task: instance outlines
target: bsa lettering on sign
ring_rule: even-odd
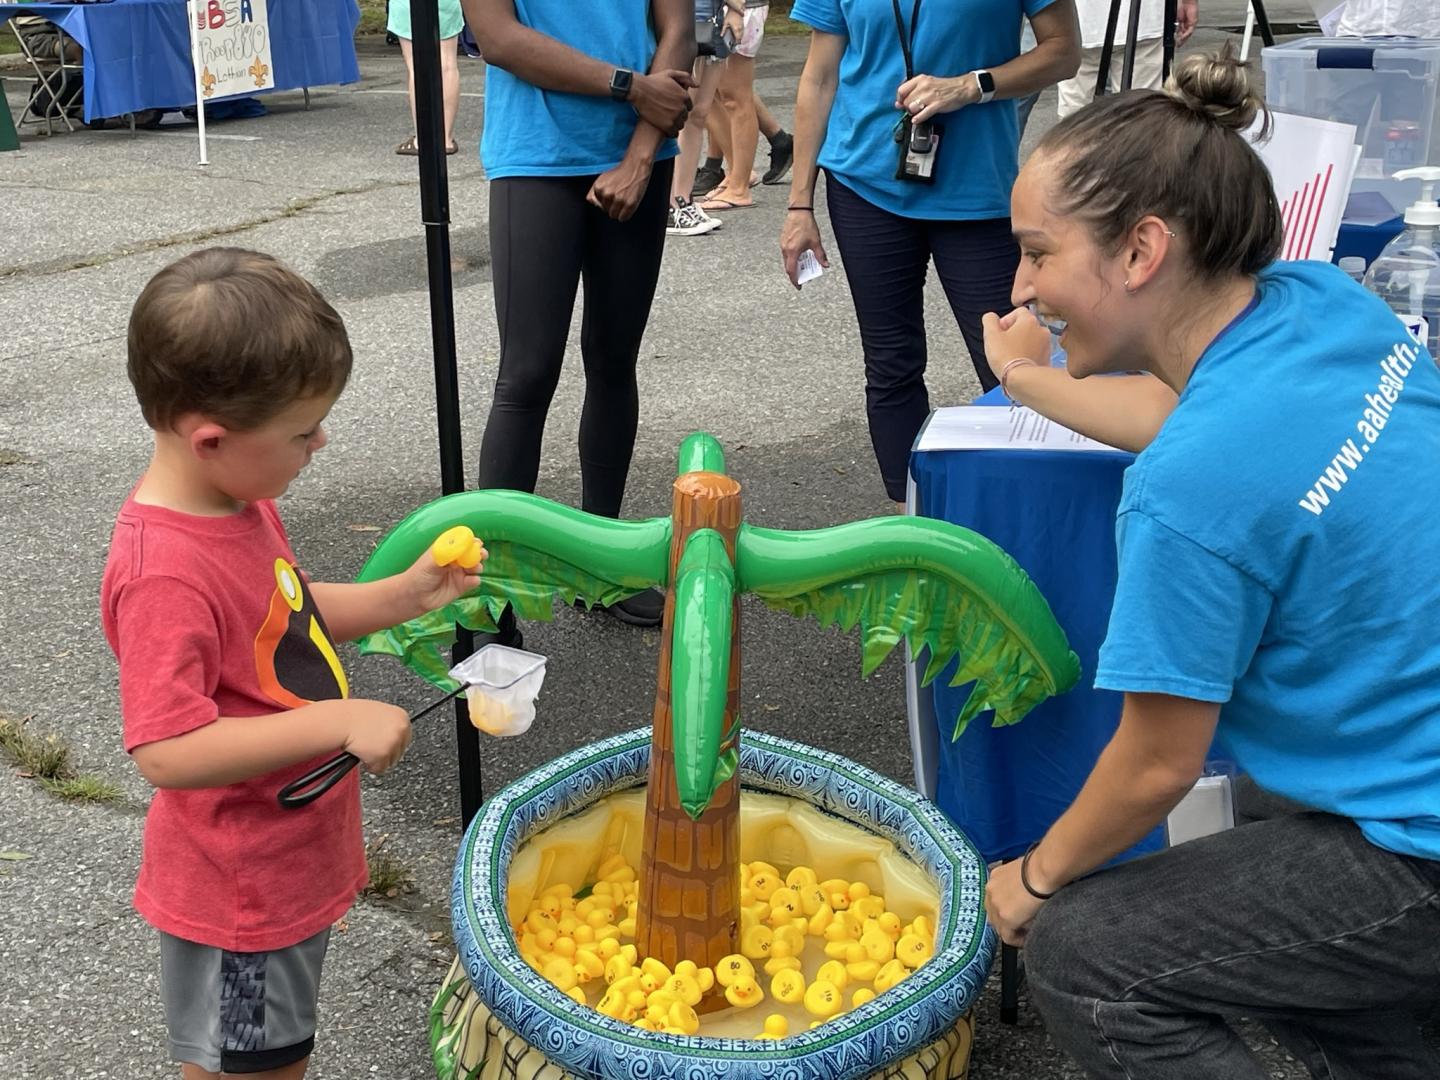
[[[274,87],[274,81],[266,0],[200,0],[197,4],[197,53],[195,58],[205,99],[248,94]]]

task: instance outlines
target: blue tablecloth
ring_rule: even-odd
[[[1010,553],[1045,595],[1083,666],[1080,684],[1067,694],[1041,704],[1017,725],[992,729],[990,713],[980,716],[954,744],[949,733],[969,688],[947,686],[953,670],[937,677],[931,688],[939,737],[935,800],[957,826],[973,840],[987,861],[1015,857],[1041,836],[1073,800],[1118,723],[1123,697],[1091,687],[1098,651],[1106,630],[1116,582],[1115,517],[1124,472],[1134,455],[1117,451],[964,450],[913,453],[910,462],[920,513],[974,529]],[[1126,856],[1164,847],[1164,829],[1158,829]],[[975,402],[980,405],[1007,404],[997,390]]]
[[[84,50],[84,114],[86,121],[153,108],[176,108],[195,104],[195,89],[185,0],[111,0],[105,3],[0,3],[0,24],[17,15],[36,15],[54,22],[77,40]],[[353,36],[360,16],[355,0],[269,0],[267,5],[275,91],[359,81]]]

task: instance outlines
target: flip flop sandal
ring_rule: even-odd
[[[446,149],[446,155],[453,155],[457,154],[459,149],[458,142],[452,139]]]
[[[700,204],[700,209],[708,213],[730,210],[754,209],[755,203],[739,204],[723,199],[710,199]]]
[[[405,156],[418,156],[418,144],[415,136],[410,136],[396,147],[395,154]]]

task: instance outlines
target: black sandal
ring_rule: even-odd
[[[398,145],[395,151],[396,155],[409,156],[418,156],[418,146],[416,137],[412,135]]]

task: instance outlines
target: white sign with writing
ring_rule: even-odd
[[[275,83],[271,57],[270,38],[266,0],[194,0],[193,9],[196,13],[195,66],[200,90],[205,100],[252,93],[272,88]]]

